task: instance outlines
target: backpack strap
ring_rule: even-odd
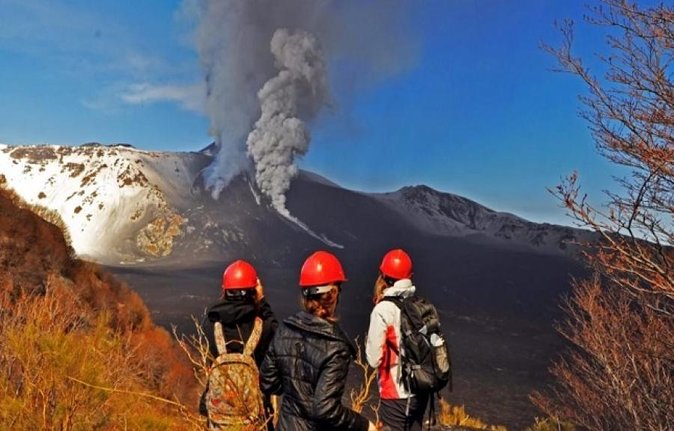
[[[217,321],[214,324],[214,336],[216,344],[218,355],[226,354],[227,352],[226,343],[224,335],[223,328],[221,322]]]
[[[380,300],[391,302],[395,304],[398,308],[402,310],[404,307],[403,303],[404,299],[397,296],[385,296]]]
[[[404,299],[396,296],[386,296],[382,298],[382,301],[387,301],[393,303],[399,309],[401,314],[400,327],[401,336],[409,336],[409,332],[405,333],[403,328],[405,316],[404,315],[405,311],[404,302],[403,304]],[[389,343],[387,343],[390,349],[394,351],[396,355],[402,356],[402,353],[399,348]],[[399,341],[402,343],[402,340]]]
[[[256,317],[251,334],[244,347],[244,354],[252,355],[261,337],[262,327],[262,320],[258,317]],[[226,340],[225,340],[223,328],[221,322],[218,321],[214,323],[214,334],[218,355],[227,354]]]
[[[246,343],[244,349],[243,353],[246,355],[253,355],[254,351],[258,344],[261,337],[263,323],[261,317],[256,317],[251,334]]]
[[[410,324],[406,330],[404,327],[405,323],[404,322],[406,318],[409,322],[409,316],[405,304],[406,299],[410,298],[413,296],[406,297],[388,296],[381,299],[387,301],[394,303],[400,311],[401,315],[401,320],[400,324],[401,324],[400,330],[402,335],[409,336],[413,331],[409,328]]]

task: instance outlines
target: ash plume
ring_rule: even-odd
[[[286,29],[280,29],[275,32],[271,42],[271,49],[279,69],[278,75],[267,81],[258,94],[261,107],[261,115],[247,139],[248,152],[254,160],[256,181],[261,191],[270,197],[273,207],[284,216],[291,218],[285,204],[285,192],[289,189],[292,178],[297,174],[298,170],[294,163],[295,156],[305,154],[309,146],[310,135],[300,115],[305,119],[311,119],[327,101],[328,93],[325,61],[318,42],[314,36],[304,31],[291,32]]]
[[[272,205],[287,217],[284,194],[297,170],[294,158],[308,151],[310,134],[307,126],[328,100],[327,65],[339,64],[340,76],[331,77],[331,84],[345,82],[344,87],[357,89],[359,80],[366,85],[406,69],[414,60],[415,40],[404,24],[412,6],[403,0],[376,0],[365,2],[358,0],[184,0],[183,13],[195,23],[194,40],[205,77],[206,91],[205,109],[210,121],[210,131],[219,149],[213,162],[203,173],[205,185],[216,200],[224,187],[238,174],[254,169],[257,186],[271,199]],[[376,26],[371,22],[373,15],[377,18]]]

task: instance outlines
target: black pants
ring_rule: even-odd
[[[422,429],[424,415],[428,404],[429,397],[426,395],[418,395],[409,399],[409,412],[408,409],[408,399],[381,400],[379,411],[380,420],[393,431],[421,431]]]

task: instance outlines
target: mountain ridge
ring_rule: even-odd
[[[105,262],[140,262],[168,257],[181,248],[180,243],[204,243],[191,252],[203,253],[206,259],[218,254],[207,250],[209,245],[226,247],[245,238],[239,223],[231,223],[232,218],[243,222],[239,215],[246,214],[256,220],[278,218],[258,190],[249,173],[234,179],[219,200],[213,200],[200,183],[201,171],[212,161],[210,146],[195,152],[166,152],[139,150],[127,144],[104,145],[96,143],[88,143],[78,147],[50,145],[30,146],[0,145],[0,171],[5,175],[8,185],[31,204],[41,205],[60,213],[69,230],[75,250],[81,255]],[[380,193],[360,192],[343,188],[331,180],[313,172],[301,171],[294,181],[288,194],[289,207],[303,224],[306,215],[299,200],[313,200],[314,196],[300,196],[292,191],[307,183],[342,191],[340,198],[346,201],[353,201],[356,195],[364,196],[399,217],[404,224],[425,234],[449,237],[460,237],[493,243],[497,246],[527,248],[543,253],[565,253],[566,242],[575,239],[580,232],[572,228],[531,222],[512,214],[495,211],[465,197],[436,190],[426,185],[406,186],[394,192]],[[348,233],[337,232],[330,235],[317,231],[314,239],[329,247],[350,240]],[[239,207],[224,211],[228,216],[219,216],[218,208],[230,208],[233,201]],[[315,228],[309,223],[304,230]],[[207,236],[198,230],[211,232]]]

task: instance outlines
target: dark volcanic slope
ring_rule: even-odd
[[[499,241],[487,242],[485,238],[472,236],[460,237],[443,236],[419,230],[410,222],[371,196],[312,181],[296,181],[288,196],[290,211],[318,232],[343,245],[345,249],[336,251],[354,274],[350,279],[368,294],[382,255],[391,248],[401,247],[409,251],[415,262],[415,279],[429,297],[465,313],[485,313],[493,317],[506,317],[528,320],[548,319],[549,314],[555,312],[558,295],[568,290],[569,275],[578,273],[581,268],[568,254],[540,252],[535,248],[528,248]]]
[[[298,309],[298,271],[305,257],[317,248],[328,248],[343,260],[350,281],[345,287],[340,309],[342,325],[354,336],[365,332],[371,307],[372,286],[381,257],[389,248],[402,247],[409,251],[415,261],[415,279],[419,292],[436,302],[451,339],[456,377],[455,392],[449,396],[450,401],[466,405],[470,412],[490,422],[507,424],[511,429],[522,429],[533,421],[536,412],[527,399],[528,392],[547,381],[546,368],[551,357],[560,350],[561,343],[552,329],[553,319],[559,315],[558,298],[567,291],[570,276],[582,274],[582,267],[563,252],[551,253],[549,247],[543,250],[481,235],[473,217],[475,235],[449,236],[420,228],[413,218],[405,217],[385,202],[370,195],[351,191],[302,175],[294,183],[287,197],[290,212],[317,232],[344,247],[332,249],[280,216],[265,204],[257,205],[247,179],[241,177],[234,181],[217,202],[204,195],[186,214],[194,230],[179,241],[171,258],[151,265],[113,268],[139,291],[152,310],[157,321],[166,325],[175,324],[189,331],[189,314],[199,315],[218,296],[220,275],[226,263],[236,258],[246,258],[256,265],[267,287],[267,294],[277,313],[283,318]],[[531,230],[536,238],[555,237],[539,225],[490,214],[490,229],[502,219],[504,225]]]

